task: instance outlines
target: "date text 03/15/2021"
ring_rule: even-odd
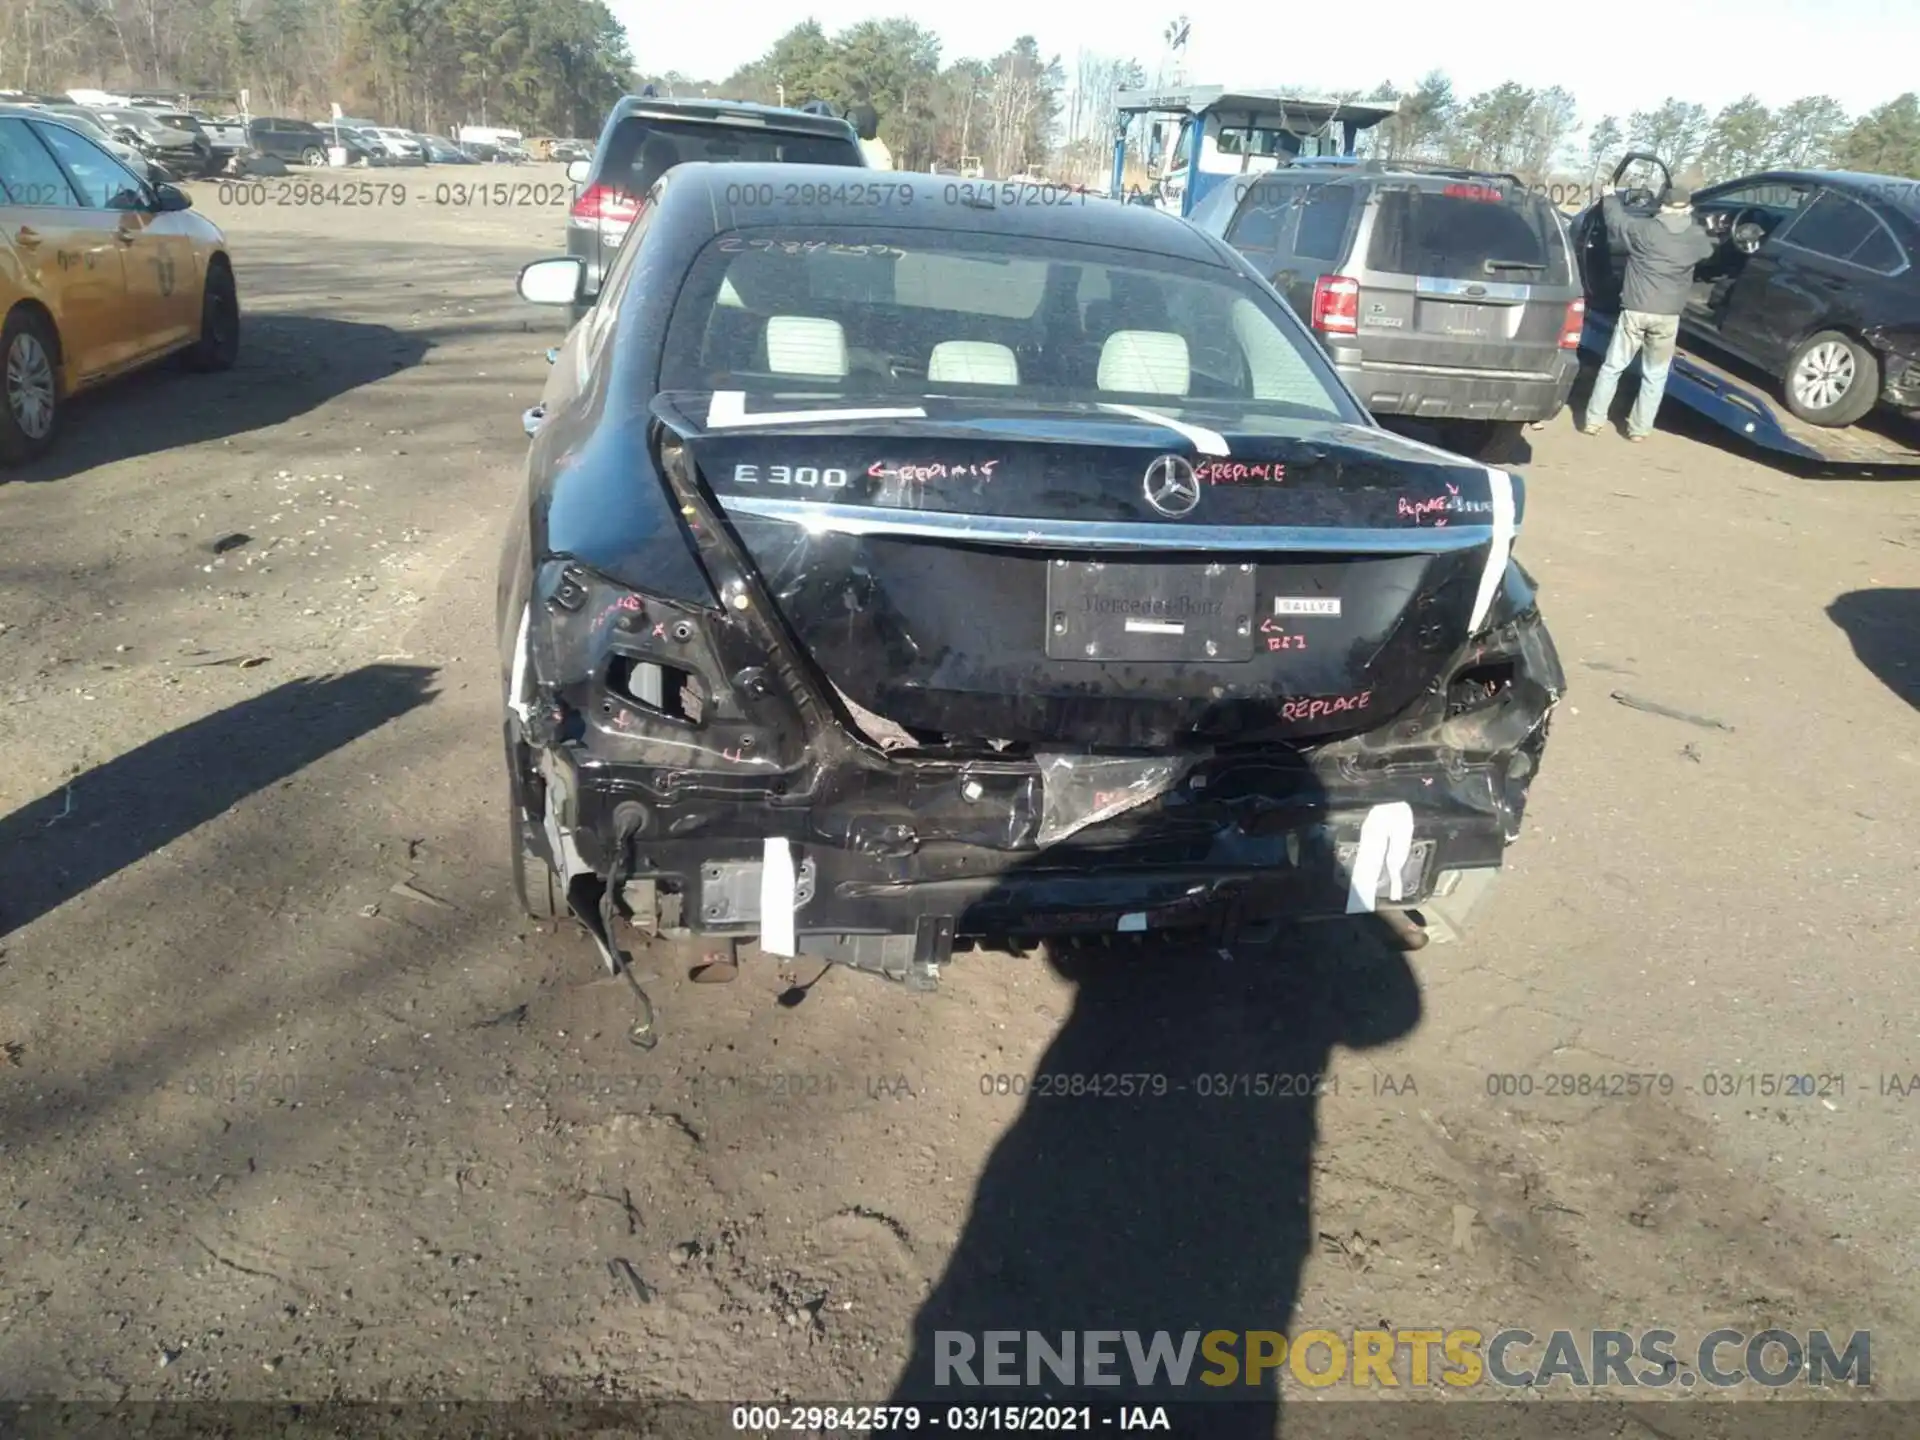
[[[970,1433],[995,1432],[1088,1433],[1111,1430],[1172,1432],[1175,1428],[1166,1405],[978,1405],[930,1406],[850,1403],[846,1404],[801,1404],[735,1405],[730,1410],[730,1428],[739,1433],[770,1437],[781,1435],[858,1435],[921,1431]]]

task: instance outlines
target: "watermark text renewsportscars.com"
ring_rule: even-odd
[[[1435,1329],[1309,1330],[1290,1336],[1278,1331],[936,1331],[934,1384],[946,1390],[1055,1385],[1191,1391],[1195,1397],[1256,1393],[1278,1384],[1366,1389],[1495,1387],[1507,1389],[1692,1388],[1871,1386],[1871,1332],[1765,1331],[1714,1330],[1687,1344],[1675,1330],[1613,1330]]]

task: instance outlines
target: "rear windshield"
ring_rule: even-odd
[[[1511,283],[1570,284],[1569,264],[1557,217],[1541,197],[1474,183],[1447,186],[1444,190],[1387,190],[1380,194],[1368,257],[1369,268],[1387,273],[1462,280],[1500,279]]]
[[[98,111],[97,114],[106,122],[135,129],[143,133],[153,133],[162,128],[147,113],[139,111]]]
[[[648,193],[657,179],[674,165],[693,162],[765,162],[859,166],[864,163],[859,149],[850,139],[745,126],[686,120],[666,121],[632,115],[619,123],[598,161],[598,181],[640,196]]]
[[[754,229],[719,238],[707,247],[680,293],[663,356],[662,388],[875,396],[974,395],[1020,401],[1224,408],[1242,425],[1259,417],[1360,419],[1315,342],[1288,311],[1234,271],[1098,247],[1031,238],[937,231],[836,228],[832,231]]]

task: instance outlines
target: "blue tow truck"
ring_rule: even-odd
[[[1359,134],[1397,114],[1397,102],[1353,102],[1288,95],[1276,90],[1237,89],[1221,86],[1185,86],[1163,91],[1121,91],[1114,97],[1118,116],[1110,194],[1116,200],[1134,199],[1186,218],[1214,187],[1240,177],[1258,175],[1298,160],[1354,156]],[[1129,197],[1125,180],[1128,138],[1136,120],[1147,116],[1147,157],[1151,182],[1142,194]]]

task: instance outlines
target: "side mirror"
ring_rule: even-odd
[[[589,161],[581,159],[569,163],[566,171],[567,179],[575,185],[583,185],[587,183],[591,172],[591,166]]]
[[[161,183],[155,186],[153,210],[157,213],[168,213],[182,211],[192,208],[193,201],[189,194],[174,184]]]
[[[572,305],[578,301],[584,284],[585,268],[583,262],[573,257],[558,257],[531,262],[521,269],[517,284],[519,296],[532,303],[546,305]]]

